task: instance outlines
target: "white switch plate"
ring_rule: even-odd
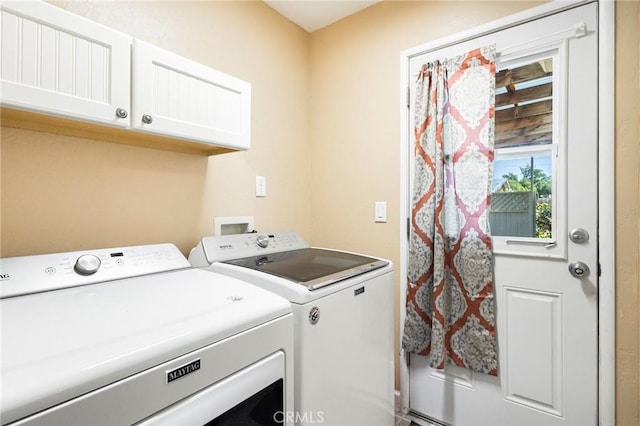
[[[256,197],[266,197],[266,177],[262,176],[256,176]]]
[[[382,223],[387,222],[387,202],[385,201],[379,201],[375,202],[375,222],[379,222]]]

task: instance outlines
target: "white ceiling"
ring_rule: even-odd
[[[270,6],[291,21],[297,24],[308,32],[312,32],[328,25],[377,3],[382,0],[263,0]]]

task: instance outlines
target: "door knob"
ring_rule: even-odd
[[[153,120],[151,115],[145,114],[142,117],[142,119],[143,123],[147,124],[151,124]]]
[[[582,262],[577,261],[579,262],[574,262],[569,265],[569,271],[573,277],[577,278],[581,278],[585,277],[589,275],[590,271],[589,266]]]

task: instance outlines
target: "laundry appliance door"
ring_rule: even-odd
[[[251,355],[246,355],[257,340],[274,339],[273,333],[291,333],[291,320],[290,316],[252,333],[242,333],[238,336],[191,353],[64,403],[11,424],[12,426],[61,425],[111,425],[118,424],[153,425],[223,425],[232,424],[273,426],[285,424],[291,426],[292,397],[287,396],[293,381],[287,375],[287,354],[280,349],[270,355],[234,372]],[[150,415],[148,410],[152,407],[165,407]]]
[[[146,426],[197,425],[218,426],[233,424],[271,426],[282,425],[286,420],[284,384],[285,364],[285,353],[279,352],[256,363],[162,411],[139,423],[138,426]]]

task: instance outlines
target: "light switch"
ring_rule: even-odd
[[[380,222],[382,223],[387,222],[387,202],[383,201],[379,201],[375,202],[375,222]]]
[[[266,197],[266,177],[264,176],[256,176],[256,197]]]

